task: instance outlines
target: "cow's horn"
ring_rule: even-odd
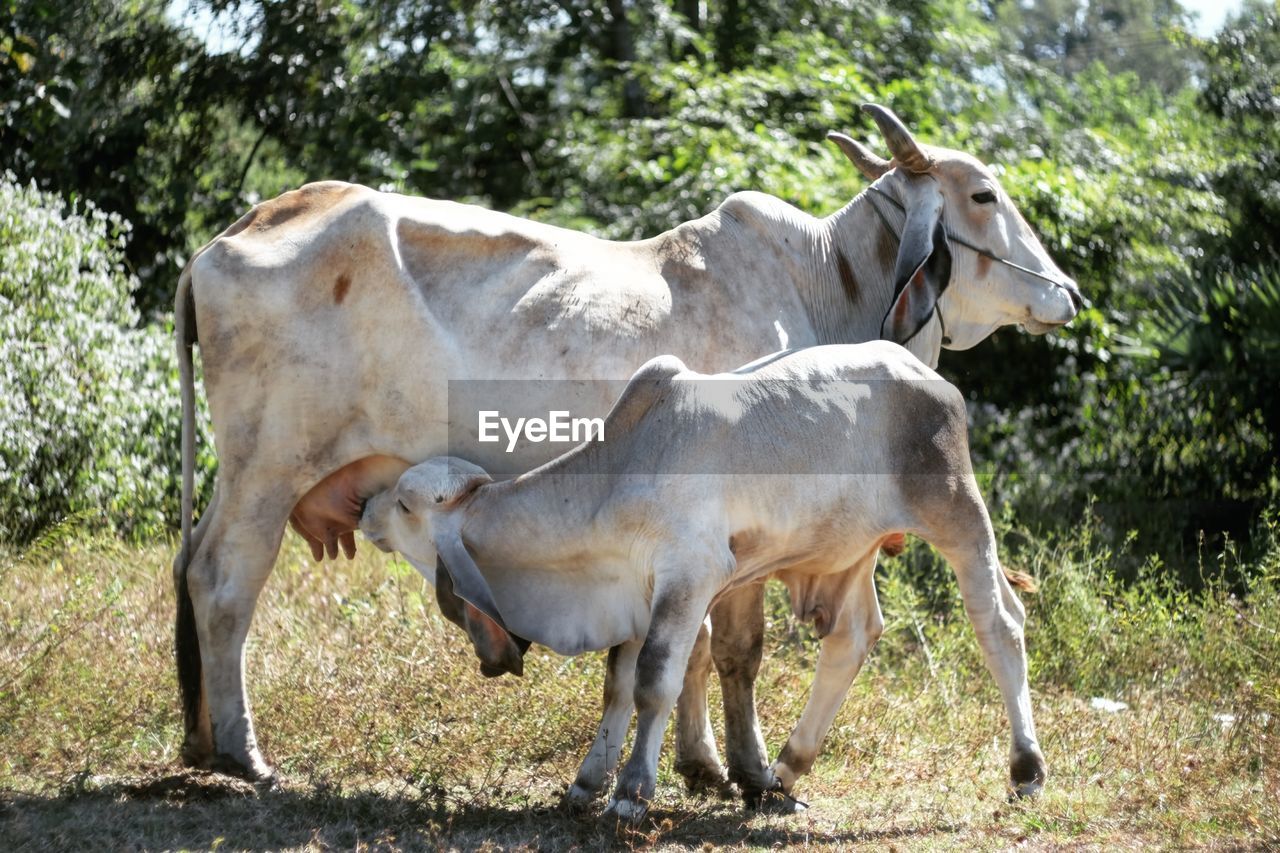
[[[879,105],[867,103],[862,105],[862,110],[872,116],[884,137],[889,148],[895,159],[908,170],[914,173],[923,173],[929,171],[934,165],[934,160],[924,153],[900,119],[890,110]]]
[[[838,132],[832,131],[827,134],[827,139],[835,143],[866,178],[870,180],[876,180],[889,170],[890,162],[883,159],[855,140],[848,136]]]

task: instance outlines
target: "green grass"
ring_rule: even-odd
[[[567,660],[534,648],[523,679],[484,680],[461,634],[438,615],[430,588],[407,566],[363,547],[357,561],[316,565],[291,538],[258,607],[247,665],[261,743],[285,779],[279,790],[260,792],[241,782],[179,768],[180,719],[171,652],[171,544],[135,549],[108,540],[58,536],[0,562],[0,846],[7,848],[596,848],[609,845],[685,849],[708,845],[909,848],[1274,846],[1280,844],[1280,547],[1254,565],[1232,568],[1250,582],[1234,596],[1214,585],[1194,596],[1161,583],[1158,564],[1134,584],[1116,583],[1085,527],[1073,541],[1049,545],[1006,533],[1006,560],[1039,576],[1043,592],[1029,599],[1028,638],[1036,719],[1052,775],[1044,794],[1033,802],[1006,802],[1008,723],[947,578],[921,544],[879,571],[887,629],[834,724],[819,762],[795,792],[812,807],[796,817],[746,814],[738,804],[684,794],[665,749],[652,819],[632,832],[592,814],[562,813],[556,802],[593,737],[602,686],[602,655]],[[766,742],[775,754],[801,710],[817,650],[810,636],[784,617],[782,596],[771,593],[769,641],[759,691]],[[1089,707],[1092,696],[1126,701],[1129,709],[1111,714]]]

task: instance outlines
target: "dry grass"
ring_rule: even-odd
[[[600,816],[562,813],[556,803],[593,735],[603,676],[600,655],[568,660],[534,649],[523,680],[484,680],[457,630],[440,619],[429,588],[407,566],[363,549],[355,563],[316,565],[290,544],[259,604],[247,667],[263,749],[283,772],[284,783],[273,792],[177,767],[180,719],[171,655],[170,547],[137,548],[72,538],[0,564],[0,845],[6,848],[538,848],[651,847],[939,848],[1204,846],[1237,848],[1280,845],[1276,738],[1280,706],[1276,596],[1251,609],[1222,596],[1157,606],[1150,625],[1123,626],[1141,616],[1132,603],[1099,599],[1110,623],[1067,624],[1066,594],[1081,584],[1058,584],[1045,565],[1036,566],[1051,599],[1033,609],[1030,628],[1037,721],[1053,777],[1044,795],[1029,804],[1005,802],[1007,724],[994,687],[976,662],[976,645],[963,623],[918,611],[892,566],[883,586],[889,629],[838,717],[819,764],[797,793],[813,807],[798,818],[745,814],[737,804],[684,795],[665,750],[653,818],[637,832],[620,829]],[[760,692],[767,742],[775,753],[801,709],[816,650],[806,635],[779,619],[772,631]],[[1036,657],[1038,628],[1059,658],[1069,630],[1102,659],[1065,676],[1063,661]],[[1087,702],[1100,678],[1122,685],[1128,711],[1094,711]]]

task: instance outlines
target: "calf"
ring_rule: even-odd
[[[639,819],[654,791],[659,745],[707,610],[734,590],[775,577],[788,587],[796,617],[812,621],[822,643],[809,704],[771,770],[771,785],[787,793],[810,766],[840,704],[883,625],[872,578],[878,549],[912,532],[934,545],[952,565],[985,659],[1001,690],[1012,727],[1011,779],[1019,795],[1038,792],[1047,774],[1033,726],[1023,644],[1023,610],[998,562],[992,527],[970,467],[964,404],[957,390],[897,344],[877,343],[817,347],[778,354],[725,374],[704,377],[671,356],[656,357],[635,374],[605,420],[604,436],[513,480],[495,483],[481,468],[453,457],[435,457],[404,472],[395,487],[370,498],[360,526],[376,546],[398,550],[421,568],[437,552],[464,607],[459,615],[484,665],[492,671],[517,669],[523,637],[567,655],[610,648],[605,717],[568,798],[582,801],[597,794],[616,761],[634,708],[638,722],[632,754],[619,776],[610,811],[625,819]]]

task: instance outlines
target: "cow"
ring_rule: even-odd
[[[1012,728],[1010,778],[1018,795],[1035,794],[1045,782],[1045,762],[1034,732],[1023,642],[1024,611],[999,563],[993,529],[970,465],[964,399],[957,390],[896,343],[875,342],[788,351],[728,374],[708,376],[691,371],[675,356],[656,357],[637,372],[605,420],[604,434],[513,480],[495,483],[481,467],[452,457],[436,457],[405,471],[394,488],[367,501],[360,528],[380,548],[399,551],[418,566],[437,552],[464,607],[462,621],[486,666],[509,670],[522,652],[513,634],[567,655],[610,647],[605,714],[569,796],[580,802],[594,798],[619,756],[634,708],[638,724],[630,758],[620,773],[608,812],[632,822],[642,817],[654,793],[659,750],[700,626],[716,598],[775,577],[787,586],[796,617],[812,621],[822,641],[810,700],[771,770],[771,786],[787,793],[812,763],[848,688],[884,627],[873,583],[879,547],[907,532],[931,542],[951,564],[988,667],[1000,687]]]
[[[821,220],[765,193],[736,192],[710,213],[650,239],[618,243],[468,205],[381,192],[341,182],[313,183],[260,204],[195,253],[180,275],[174,307],[183,414],[181,547],[175,559],[175,653],[184,711],[183,762],[268,781],[273,773],[258,748],[245,687],[243,650],[256,600],[272,569],[287,524],[292,524],[317,554],[352,550],[360,505],[418,461],[451,449],[490,468],[527,468],[554,455],[554,445],[528,443],[509,459],[492,445],[448,448],[448,388],[451,380],[625,378],[656,353],[677,352],[694,370],[723,370],[781,348],[888,338],[935,366],[941,347],[966,350],[1005,324],[1042,334],[1070,322],[1083,303],[1077,285],[1057,268],[987,166],[965,153],[918,143],[890,109],[865,104],[893,156],[888,161],[842,133],[830,137],[872,183],[846,206]],[[678,713],[678,766],[691,782],[725,779],[707,721],[706,682],[714,659],[725,696],[731,776],[749,793],[770,778],[754,710],[753,684],[760,657],[762,592],[755,584],[719,601],[711,614],[713,637],[698,640]],[[198,341],[219,466],[213,497],[193,530],[195,400],[193,348]],[[582,400],[579,415],[605,414],[617,391],[601,382]]]

